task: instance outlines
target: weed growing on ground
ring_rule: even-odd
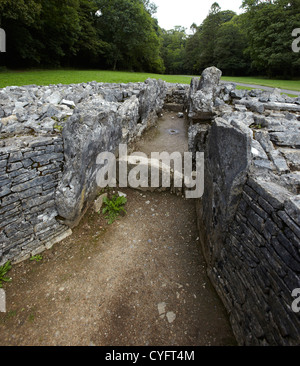
[[[30,261],[34,261],[39,262],[44,258],[40,255],[34,255],[36,256],[32,256],[30,259]]]
[[[11,281],[11,278],[5,276],[7,272],[11,269],[11,265],[10,261],[9,261],[4,264],[5,265],[0,266],[0,288],[2,288],[2,282],[7,282]]]
[[[118,217],[121,213],[122,212],[126,213],[126,212],[123,206],[127,203],[127,199],[123,196],[113,195],[111,199],[107,197],[103,197],[103,202],[105,206],[102,211],[103,214],[107,214],[108,215],[104,217],[108,220],[109,225],[113,223]]]

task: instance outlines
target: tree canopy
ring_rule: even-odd
[[[257,74],[269,76],[289,77],[300,76],[300,53],[292,52],[293,30],[300,27],[300,0],[242,0],[243,13],[239,15],[229,10],[222,10],[217,2],[213,3],[207,16],[201,24],[192,23],[189,32],[180,26],[167,30],[161,29],[155,16],[157,6],[150,0],[0,0],[0,27],[6,31],[6,54],[1,53],[1,64],[11,68],[40,67],[57,67],[64,66],[105,69],[140,71],[175,74],[200,74],[204,68],[215,65],[228,75],[242,75]]]

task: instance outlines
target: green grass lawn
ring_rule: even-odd
[[[19,71],[6,71],[0,72],[0,88],[7,86],[18,86],[36,84],[36,85],[65,84],[79,83],[93,81],[111,83],[144,82],[147,78],[160,79],[173,83],[191,84],[190,83],[192,76],[174,75],[165,75],[146,73],[125,72],[115,71],[87,70],[61,69],[57,70],[41,70]],[[248,84],[252,84],[265,86],[276,87],[283,89],[295,90],[300,91],[300,80],[274,80],[265,78],[245,77],[222,77],[223,81],[239,82]],[[237,88],[241,89],[242,88],[251,89],[251,88],[239,86]]]
[[[124,72],[114,71],[81,70],[36,70],[32,71],[10,71],[0,72],[0,88],[7,86],[18,86],[36,84],[36,85],[63,84],[67,84],[87,82],[94,81],[108,83],[118,83],[141,82],[145,81],[147,78],[160,79],[173,83],[178,83],[189,84],[191,80],[191,76],[164,75],[145,73]]]

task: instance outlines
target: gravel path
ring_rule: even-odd
[[[194,202],[168,193],[153,193],[122,189],[123,193],[127,194],[126,215],[109,226],[102,216],[90,210],[70,237],[42,254],[43,258],[40,262],[26,261],[14,266],[9,273],[13,282],[4,284],[7,298],[7,313],[0,313],[0,345],[32,345],[161,346],[236,345],[227,314],[206,274],[205,262],[199,247],[195,208]],[[152,151],[167,151],[177,147],[184,150],[186,146],[186,130],[183,119],[178,119],[174,113],[167,113],[160,121],[158,128],[152,129],[138,145],[139,151],[149,152],[149,145]],[[179,132],[169,135],[170,126]]]

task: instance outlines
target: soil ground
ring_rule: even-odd
[[[36,262],[28,260],[13,266],[9,274],[13,281],[4,285],[7,299],[7,313],[0,313],[0,345],[95,346],[183,346],[237,345],[226,312],[206,274],[206,265],[199,246],[194,201],[165,192],[142,192],[129,189],[121,189],[127,195],[126,214],[109,226],[104,217],[90,209],[80,223],[73,231],[72,235],[49,250],[42,253],[43,260]],[[185,121],[172,112],[165,112],[157,128],[152,128],[136,146],[136,151],[185,151],[187,142]]]

